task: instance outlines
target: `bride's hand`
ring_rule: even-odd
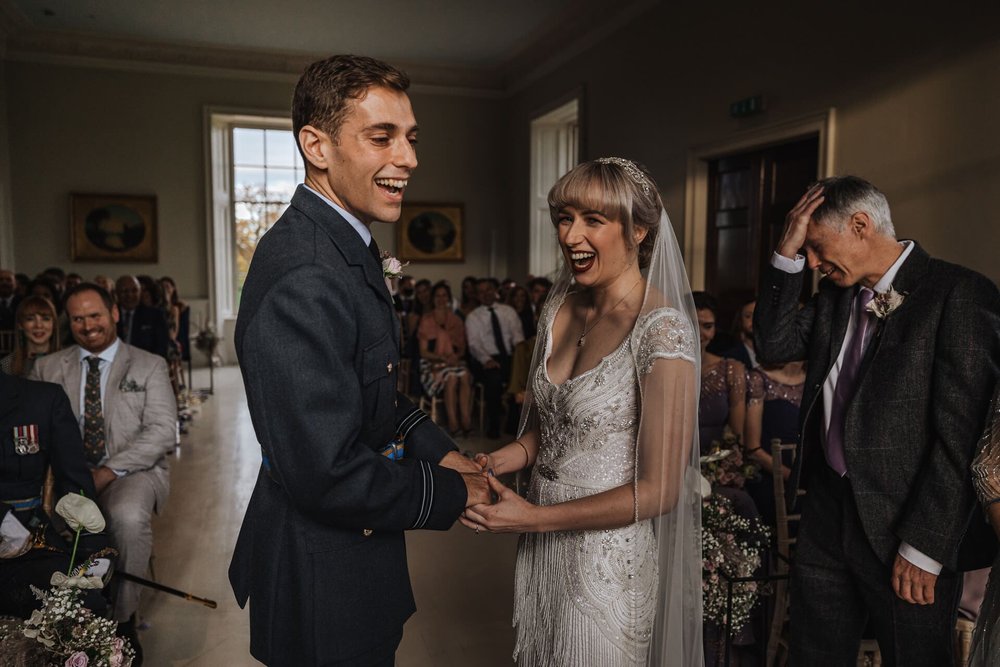
[[[480,466],[482,472],[487,473],[494,467],[492,457],[486,453],[478,453],[472,458],[473,462]]]
[[[527,501],[503,484],[495,477],[489,476],[488,480],[491,489],[497,496],[496,502],[490,505],[482,504],[467,508],[461,519],[463,524],[473,529],[478,528],[496,533],[513,533],[532,532],[539,530],[539,507]]]

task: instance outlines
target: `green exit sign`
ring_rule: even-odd
[[[754,96],[745,98],[734,102],[730,104],[730,116],[737,118],[750,116],[762,112],[765,108],[763,95],[756,95]]]

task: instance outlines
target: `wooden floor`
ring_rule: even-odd
[[[158,582],[219,602],[217,610],[162,593],[145,592],[140,613],[146,627],[139,633],[148,667],[236,667],[259,664],[249,654],[248,613],[237,606],[226,576],[231,553],[260,463],[260,452],[251,426],[239,370],[233,367],[215,370],[215,394],[203,405],[171,466],[171,494],[166,509],[154,524],[154,570]],[[407,534],[409,564],[418,610],[407,624],[396,662],[398,667],[500,666],[512,664],[513,631],[511,625],[513,561],[516,548],[516,536],[476,535],[459,525],[446,532],[416,531]],[[473,438],[459,442],[461,448],[485,452],[501,443]],[[194,387],[208,386],[208,370],[195,372]]]

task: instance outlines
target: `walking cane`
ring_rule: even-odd
[[[176,596],[191,601],[197,602],[209,608],[213,609],[217,608],[217,603],[212,600],[196,596],[158,583],[153,581],[130,574],[121,570],[115,570],[113,575],[128,581]]]

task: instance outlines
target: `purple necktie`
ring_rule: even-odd
[[[862,288],[854,300],[856,326],[839,373],[833,397],[825,450],[828,465],[842,477],[847,471],[844,450],[844,433],[846,410],[856,391],[859,371],[872,321],[874,315],[866,308],[874,296],[874,292],[868,288]]]

